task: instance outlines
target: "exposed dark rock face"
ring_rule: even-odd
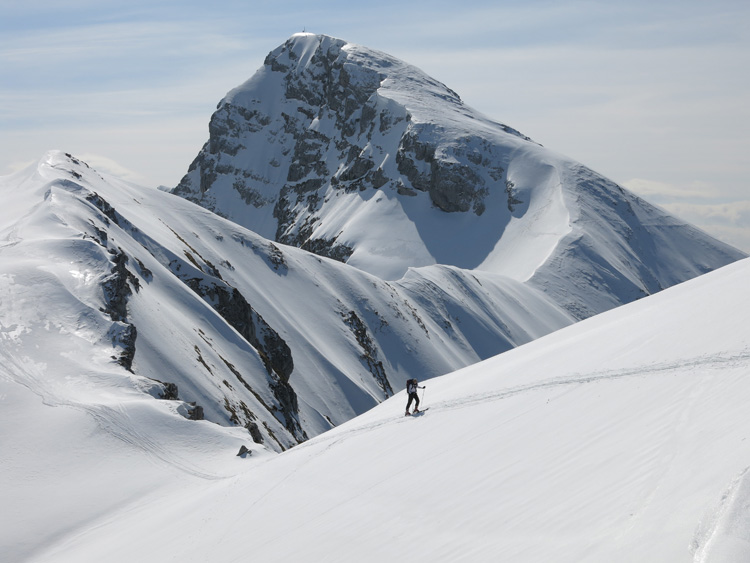
[[[462,212],[473,211],[480,216],[485,210],[484,199],[489,194],[484,178],[474,169],[477,163],[461,164],[452,159],[441,159],[436,157],[436,146],[420,141],[416,131],[412,130],[402,137],[396,157],[398,169],[418,191],[428,192],[434,205],[445,212]]]
[[[102,287],[105,305],[101,310],[109,315],[111,319],[117,323],[110,331],[113,344],[121,349],[119,355],[115,357],[116,361],[126,369],[132,372],[132,365],[136,350],[135,345],[137,334],[136,326],[127,321],[127,302],[132,292],[130,284],[138,291],[140,284],[138,278],[127,269],[128,257],[123,251],[109,250],[113,255],[114,265],[109,276],[102,282]]]
[[[254,442],[260,444],[264,443],[264,439],[256,422],[250,421],[245,426],[249,432]]]
[[[507,179],[506,184],[507,204],[509,212],[513,213],[518,205],[524,203],[516,197],[515,184],[511,181]]]
[[[176,384],[167,382],[167,383],[160,382],[162,386],[163,391],[159,397],[163,400],[178,400],[178,387]]]
[[[194,402],[187,403],[188,409],[188,414],[187,418],[190,420],[204,420],[204,410],[202,406],[198,405]]]
[[[219,314],[247,340],[258,352],[268,372],[277,374],[283,382],[287,383],[294,367],[291,351],[286,343],[263,319],[249,304],[237,289],[218,282],[194,278],[185,280],[186,284],[197,293],[208,300]]]
[[[86,200],[93,204],[96,207],[109,219],[116,224],[119,225],[119,221],[115,209],[111,205],[98,194],[95,191],[86,197]]]
[[[132,371],[132,365],[135,355],[135,344],[137,336],[137,330],[134,324],[126,324],[123,331],[120,334],[119,339],[115,341],[119,343],[122,347],[122,351],[117,360],[117,362],[129,371]]]
[[[360,357],[361,361],[367,366],[370,372],[386,398],[394,394],[393,390],[389,382],[381,360],[377,360],[378,354],[377,347],[368,333],[366,325],[354,311],[350,311],[348,314],[342,315],[346,324],[350,329],[354,335],[363,351]]]
[[[105,304],[104,311],[115,321],[124,321],[127,317],[127,303],[128,299],[132,293],[128,281],[138,290],[140,286],[138,279],[127,268],[128,258],[123,251],[110,250],[114,255],[113,261],[114,265],[111,271],[111,275],[106,278],[102,285],[104,292]]]
[[[305,441],[308,437],[301,426],[299,418],[299,408],[296,394],[289,381],[294,368],[292,353],[288,345],[281,337],[250,305],[241,293],[221,280],[213,279],[190,278],[182,280],[194,291],[212,305],[217,312],[257,351],[266,368],[269,379],[269,386],[278,404],[267,406],[298,441]]]
[[[345,263],[353,252],[352,248],[346,245],[341,244],[337,244],[335,239],[331,240],[317,239],[308,239],[302,246],[303,249],[318,255],[327,257]]]
[[[280,420],[288,431],[300,442],[304,441],[308,439],[306,432],[302,429],[299,418],[299,409],[297,396],[293,389],[289,383],[280,379],[271,382],[271,388],[275,397],[279,404],[278,413],[281,417]]]
[[[108,250],[112,257],[113,266],[109,275],[101,282],[105,305],[102,309],[116,324],[110,331],[113,345],[121,349],[120,354],[114,357],[118,363],[131,372],[136,350],[137,331],[136,326],[128,321],[127,303],[132,293],[131,285],[136,291],[140,291],[140,279],[127,268],[129,258],[122,249],[112,249]],[[110,204],[95,191],[85,196],[87,200],[103,213],[102,221],[108,226],[110,221],[117,225],[122,224],[114,207]],[[95,238],[100,245],[106,248],[108,243],[108,236],[106,230],[99,228],[92,221],[92,227],[95,233]],[[127,223],[126,227],[133,227]]]

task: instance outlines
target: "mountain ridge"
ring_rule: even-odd
[[[494,356],[587,317],[637,299],[724,264],[743,255],[654,208],[584,166],[546,150],[511,129],[477,118],[448,88],[390,56],[323,36],[299,35],[270,53],[262,70],[224,99],[258,107],[254,110],[222,102],[213,117],[206,159],[253,155],[241,141],[278,124],[288,166],[278,200],[248,207],[278,218],[280,205],[295,185],[307,184],[330,162],[301,157],[310,146],[323,147],[325,135],[313,126],[326,120],[351,126],[351,133],[340,131],[327,150],[347,153],[328,185],[313,181],[322,191],[299,192],[303,203],[286,209],[293,221],[309,221],[311,209],[318,209],[321,224],[311,228],[363,235],[371,269],[392,263],[405,270],[395,281],[349,263],[358,255],[338,256],[308,240],[301,249],[270,240],[185,198],[129,184],[98,173],[70,154],[53,151],[26,172],[2,179],[10,210],[2,217],[9,255],[24,247],[31,257],[47,246],[63,302],[82,303],[88,312],[79,323],[55,319],[65,333],[84,333],[97,358],[110,358],[148,397],[176,401],[171,409],[188,418],[241,427],[273,450],[284,450],[368,410],[400,390],[408,377],[430,378]],[[447,212],[436,204],[444,187],[465,183],[466,162],[497,173],[500,190],[473,191],[469,202],[459,189],[447,190],[467,209]],[[378,145],[384,162],[405,172],[387,185],[364,187],[375,178],[368,164]],[[424,105],[423,118],[403,117],[397,129],[373,125],[409,112],[386,94]],[[512,146],[487,144],[478,137],[450,137],[474,121]],[[417,94],[424,85],[454,111],[454,119],[443,128],[433,102]],[[25,261],[9,261],[10,291],[35,277]],[[235,123],[236,138],[226,137],[222,114],[242,114],[260,127],[245,131]],[[254,97],[275,90],[266,86],[268,80],[292,93],[292,97]],[[432,177],[444,178],[417,189],[427,163]],[[308,115],[311,101],[326,100],[317,117]],[[351,152],[353,138],[370,139],[359,153]],[[433,258],[462,256],[469,268]],[[366,107],[380,108],[362,128]],[[433,136],[424,140],[415,126],[426,126]],[[399,142],[395,157],[386,151],[388,141]],[[419,264],[422,250],[433,256],[430,264]],[[297,136],[301,118],[312,127]],[[232,167],[233,173],[251,179],[254,174]],[[491,214],[499,211],[508,224],[497,223]],[[66,270],[65,264],[88,264],[84,269]],[[295,119],[278,108],[299,110]],[[281,117],[259,111],[275,107]]]
[[[14,193],[20,203],[8,206],[3,233],[13,239],[2,248],[9,277],[8,292],[34,293],[35,267],[51,268],[60,306],[51,307],[51,317],[72,340],[72,348],[87,344],[99,361],[108,359],[139,387],[150,390],[145,399],[168,397],[184,415],[230,426],[245,426],[272,449],[283,450],[359,414],[396,392],[414,372],[427,379],[514,347],[570,323],[574,320],[539,291],[509,279],[442,266],[414,269],[400,282],[388,282],[341,263],[270,241],[183,199],[164,192],[132,185],[98,173],[70,154],[51,152],[30,170],[2,180],[3,193]],[[89,310],[77,323],[54,315],[62,306]],[[36,324],[19,316],[16,323],[31,335]],[[23,331],[15,339],[19,344],[36,340]],[[45,301],[43,293],[31,299]],[[76,334],[91,334],[81,341]]]

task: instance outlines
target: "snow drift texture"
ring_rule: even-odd
[[[740,407],[747,361],[742,318],[748,309],[737,288],[747,269],[745,261],[690,286],[640,301],[632,316],[625,308],[527,344],[580,320],[734,261],[743,255],[661,212],[587,169],[472,111],[448,89],[392,57],[326,37],[299,34],[273,52],[257,75],[227,96],[212,119],[210,139],[174,196],[102,175],[68,153],[52,151],[27,170],[0,180],[0,432],[3,480],[0,550],[12,560],[234,560],[249,552],[261,559],[331,560],[411,554],[431,559],[485,556],[501,548],[528,560],[581,560],[611,552],[614,539],[629,553],[684,554],[688,542],[696,558],[744,551],[747,488]],[[428,384],[432,408],[424,418],[403,420],[403,381],[449,373],[524,344],[518,351]],[[429,548],[412,553],[413,534],[402,531],[418,520]],[[655,526],[667,514],[673,519],[667,528]],[[386,401],[360,420],[344,423]]]

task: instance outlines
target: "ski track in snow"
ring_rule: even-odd
[[[524,393],[561,387],[583,385],[628,378],[640,378],[659,375],[675,375],[679,372],[692,371],[698,368],[709,369],[722,369],[727,367],[744,366],[750,367],[750,348],[746,348],[733,354],[706,354],[679,361],[655,363],[624,369],[605,370],[598,373],[573,374],[539,381],[525,385],[521,385],[488,392],[468,395],[456,400],[432,402],[428,406],[437,412],[467,408],[479,404],[494,402]],[[350,435],[370,431],[395,422],[392,416],[351,428],[320,435],[314,439],[315,443],[332,441],[327,450]],[[410,418],[400,415],[395,419],[397,424],[408,422]],[[295,447],[294,450],[301,450],[312,444],[308,442]]]
[[[90,405],[68,404],[75,408],[80,408],[92,416],[99,426],[106,432],[129,445],[141,450],[151,458],[183,472],[202,479],[209,480],[223,479],[225,476],[205,472],[192,465],[184,458],[174,454],[144,433],[139,431],[137,425],[133,424],[129,415],[121,409],[115,409],[102,405]]]
[[[694,554],[694,563],[733,563],[739,561],[747,561],[750,556],[750,467],[746,467],[733,480],[719,501],[717,506],[701,524],[696,532],[691,550]]]
[[[593,383],[630,377],[640,377],[657,374],[692,369],[699,367],[722,366],[729,364],[741,365],[750,363],[750,348],[728,357],[724,354],[704,355],[680,361],[657,363],[625,369],[607,370],[603,371],[598,374],[573,374],[569,376],[559,377],[488,393],[469,395],[459,400],[432,404],[435,408],[448,410],[502,399],[522,393],[546,388]]]
[[[89,415],[104,432],[128,445],[143,451],[150,459],[198,478],[209,480],[221,479],[227,476],[205,472],[161,445],[145,433],[138,430],[138,425],[133,423],[124,406],[119,405],[115,408],[107,405],[74,401],[63,397],[54,391],[50,385],[42,381],[42,377],[29,373],[29,368],[40,369],[30,358],[22,358],[29,361],[23,365],[14,357],[0,351],[3,357],[3,369],[0,369],[0,376],[6,380],[23,386],[36,395],[49,407],[67,407],[81,411]],[[13,370],[7,370],[8,366],[13,366]]]
[[[431,402],[428,408],[433,409],[432,413],[468,408],[481,404],[491,403],[526,393],[550,389],[594,384],[631,378],[671,377],[695,374],[703,376],[714,369],[719,377],[725,368],[750,366],[750,347],[732,353],[704,354],[684,359],[642,365],[628,368],[607,370],[596,373],[577,373],[484,393],[467,395],[456,400]],[[720,505],[713,513],[713,519],[698,531],[690,552],[695,552],[695,563],[714,562],[717,548],[731,555],[717,561],[738,561],[730,556],[738,553],[737,542],[750,549],[750,532],[737,532],[737,523],[750,519],[750,509],[744,509],[750,500],[750,475],[747,468],[737,477],[722,498]],[[250,514],[268,498],[311,463],[326,457],[328,452],[350,438],[394,424],[413,424],[411,418],[399,414],[349,428],[334,429],[292,449],[283,455],[302,455],[305,459],[291,465],[291,470],[277,477],[264,493],[255,498],[244,510],[244,514]],[[658,466],[662,469],[654,477],[647,493],[637,512],[646,513],[668,476],[678,450],[668,449]],[[387,481],[398,479],[399,475],[390,473],[380,481],[374,481],[354,495],[330,506],[315,516],[322,518],[346,505],[355,504],[372,490],[376,490]],[[700,399],[704,386],[699,386],[692,390],[688,401],[675,421],[673,431],[677,434],[691,419],[690,414]],[[296,529],[286,528],[277,534],[265,537],[256,545],[257,550],[283,540]],[[638,521],[638,514],[631,514],[631,520]],[[434,454],[437,459],[445,453],[441,451]],[[403,473],[411,472],[411,467],[404,467]],[[274,462],[272,457],[262,463]],[[480,439],[481,433],[473,438]]]

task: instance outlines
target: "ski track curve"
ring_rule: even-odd
[[[704,520],[697,528],[691,548],[694,557],[692,563],[733,563],[737,561],[746,561],[750,553],[750,489],[750,465],[735,476],[718,501],[716,506],[709,512]]]
[[[111,406],[103,404],[92,404],[75,401],[62,396],[54,391],[54,382],[30,372],[45,369],[28,358],[17,358],[1,351],[2,363],[0,377],[8,381],[21,385],[39,397],[46,406],[53,407],[66,407],[75,409],[88,414],[104,432],[132,447],[139,449],[151,459],[187,474],[206,480],[216,480],[230,477],[234,473],[223,475],[206,472],[182,457],[175,454],[142,431],[134,424],[123,405]],[[8,369],[10,365],[14,369]]]
[[[730,354],[724,353],[706,354],[679,361],[660,362],[623,369],[604,370],[596,373],[574,373],[570,375],[551,378],[523,385],[519,385],[489,392],[467,395],[456,400],[432,402],[428,407],[440,411],[461,409],[475,405],[497,401],[528,392],[560,387],[592,384],[620,379],[672,374],[673,372],[693,370],[697,368],[710,369],[714,367],[723,369],[733,365],[750,365],[750,348],[745,348],[737,352]],[[390,424],[401,424],[409,421],[407,416],[399,415],[387,417],[348,429],[338,431],[334,429],[296,447],[289,451],[301,450],[328,441],[332,442],[326,447],[326,451],[349,436],[377,429]]]
[[[429,406],[436,411],[455,410],[498,401],[529,392],[573,386],[587,385],[628,378],[673,375],[677,372],[724,368],[728,365],[750,365],[750,349],[745,349],[732,354],[721,353],[691,357],[683,360],[648,364],[624,369],[607,370],[595,373],[578,373],[511,387],[488,393],[468,395],[455,400],[434,402]],[[306,459],[292,465],[292,469],[274,479],[272,484],[246,507],[243,513],[250,513],[267,497],[283,486],[306,466],[351,437],[376,430],[392,424],[412,424],[411,418],[400,415],[389,416],[347,429],[329,431],[280,455],[303,455]],[[390,474],[381,481],[374,482],[355,496],[334,504],[317,516],[322,517],[346,504],[354,502],[385,481],[398,478],[398,474]],[[648,500],[652,499],[668,474],[668,469],[674,457],[673,451],[665,457],[664,469],[652,485]],[[695,407],[699,394],[696,390],[677,421],[678,426],[686,424],[691,410]],[[286,529],[277,536],[265,538],[259,546],[281,541],[293,529]],[[705,563],[705,559],[696,559],[695,563]],[[316,447],[322,447],[322,451],[308,450]],[[265,463],[272,462],[277,458],[269,458]],[[439,457],[443,452],[437,452],[434,457]],[[474,439],[483,438],[480,433]]]

